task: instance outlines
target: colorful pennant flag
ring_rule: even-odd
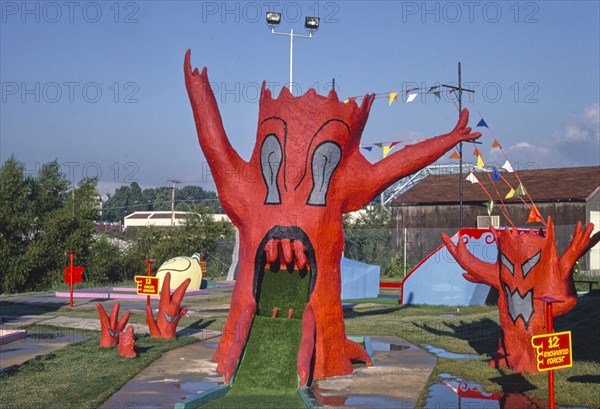
[[[494,203],[491,199],[490,201],[486,203],[487,213],[488,211],[488,216],[491,216],[494,207]]]
[[[482,118],[476,126],[477,127],[488,127],[488,125],[486,123],[483,118]]]
[[[509,161],[507,160],[506,160],[502,167],[504,169],[508,172],[510,173],[514,172],[514,170],[511,165]]]
[[[438,85],[436,86],[432,86],[428,89],[427,93],[430,93],[432,90],[437,89],[441,86]]]
[[[480,151],[479,151],[477,147],[475,147],[473,154],[475,156],[480,156],[482,155]]]
[[[477,163],[476,167],[482,169],[484,169],[485,165],[483,161],[481,155],[477,156]]]
[[[373,147],[371,146],[361,146],[361,148],[366,150],[370,152],[372,151]]]
[[[505,199],[507,199],[511,198],[515,196],[515,191],[512,187],[505,197]]]
[[[397,94],[399,93],[395,92],[390,92],[389,97],[389,105],[387,106],[391,106],[391,105],[394,100],[398,101]]]
[[[403,141],[396,141],[394,142],[393,142],[389,145],[390,147],[390,149],[402,142]]]
[[[518,196],[525,196],[526,194],[526,192],[522,184],[520,183],[515,191],[515,195]]]
[[[419,94],[415,93],[410,93],[412,94],[409,94],[407,98],[406,103],[410,103],[410,102],[414,101],[414,100],[417,96]]]
[[[451,154],[449,158],[451,159],[455,159],[460,160],[461,158],[457,151],[455,149],[452,154]]]
[[[500,149],[502,148],[498,141],[495,138],[494,141],[492,144],[492,148],[500,148]]]
[[[494,182],[495,181],[501,178],[501,177],[496,167],[493,168],[493,174],[492,172],[491,178]]]
[[[384,146],[383,147],[383,158],[387,157],[387,156],[389,153],[393,148],[393,146],[391,145],[386,145]]]
[[[432,93],[436,96],[437,99],[441,99],[441,95],[440,91],[437,91],[435,92]]]
[[[466,178],[466,180],[472,183],[472,184],[477,183],[479,182],[477,178],[473,173],[474,172],[470,172],[470,173]]]
[[[373,145],[378,147],[381,148],[383,147],[383,144],[381,143],[373,143]]]
[[[526,223],[530,223],[539,222],[543,223],[543,221],[542,217],[540,213],[535,205],[533,205],[531,209],[527,220]]]

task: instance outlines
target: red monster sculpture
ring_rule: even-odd
[[[560,258],[556,248],[553,222],[549,216],[545,236],[535,232],[520,232],[515,229],[498,230],[490,228],[497,242],[498,256],[496,263],[487,263],[472,255],[461,238],[455,246],[449,237],[443,233],[442,237],[450,253],[467,272],[463,275],[467,280],[477,283],[483,283],[495,288],[499,291],[498,305],[500,324],[502,331],[498,350],[489,364],[493,367],[507,366],[517,372],[537,373],[536,356],[535,349],[531,347],[531,338],[536,335],[546,333],[544,314],[544,303],[535,297],[549,297],[563,301],[553,304],[553,316],[563,315],[575,306],[577,299],[573,278],[573,266],[598,237],[591,238],[592,224],[581,230],[581,222],[577,224],[572,241]]]
[[[158,314],[155,322],[151,306],[146,306],[146,320],[150,333],[151,337],[156,338],[172,339],[176,338],[176,331],[179,320],[187,313],[187,308],[180,308],[181,302],[185,294],[187,288],[191,281],[190,277],[181,283],[171,296],[170,289],[170,272],[166,272],[160,294]]]
[[[126,325],[130,316],[130,311],[127,311],[120,320],[118,319],[120,304],[121,303],[117,302],[112,307],[110,318],[107,315],[103,307],[100,303],[97,303],[97,308],[100,316],[101,332],[100,346],[107,347],[118,345],[119,340],[119,335]]]
[[[133,326],[130,325],[126,330],[119,335],[118,351],[120,355],[126,357],[131,358],[135,358],[137,355],[134,349],[135,340],[134,335],[134,331]]]
[[[341,293],[340,262],[344,245],[342,215],[362,208],[394,181],[432,163],[459,142],[477,139],[480,135],[467,127],[468,111],[463,111],[455,128],[448,134],[407,147],[372,165],[359,151],[360,139],[375,95],[366,95],[360,107],[353,101],[346,104],[339,101],[336,92],[332,90],[327,97],[318,95],[313,88],[301,97],[293,97],[287,88],[283,88],[278,98],[274,100],[263,82],[255,147],[249,162],[244,161],[231,145],[226,135],[206,71],[191,70],[189,50],[184,63],[185,81],[192,107],[200,144],[211,170],[223,208],[240,232],[240,256],[238,277],[234,289],[230,310],[221,341],[213,358],[218,364],[217,371],[225,375],[226,382],[232,376],[256,314],[271,316],[273,311],[260,311],[265,294],[264,287],[267,282],[266,267],[278,269],[279,265],[310,279],[302,308],[296,308],[292,316],[302,320],[302,334],[298,357],[298,372],[301,376],[301,385],[305,384],[310,372],[315,379],[352,373],[351,360],[360,360],[370,364],[369,356],[361,346],[347,339],[344,327]],[[288,305],[273,305],[288,310]]]

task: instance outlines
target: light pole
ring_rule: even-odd
[[[168,182],[172,182],[172,186],[171,205],[171,227],[175,227],[175,216],[174,212],[175,206],[175,194],[176,184],[180,183],[180,181],[175,179],[169,179]]]
[[[293,96],[293,90],[292,86],[293,82],[293,41],[294,37],[311,39],[313,35],[313,33],[317,31],[320,23],[320,18],[316,17],[305,17],[305,28],[308,32],[308,35],[295,34],[292,28],[289,33],[275,32],[275,26],[279,25],[281,21],[281,13],[273,12],[266,12],[266,20],[268,25],[271,29],[271,33],[277,35],[290,36],[290,58],[289,81],[289,89]]]

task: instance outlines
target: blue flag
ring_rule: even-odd
[[[486,123],[483,118],[482,118],[476,126],[477,127],[488,127]]]
[[[498,172],[497,168],[494,167],[493,170],[493,172],[491,176],[492,180],[495,181],[501,178],[500,174]]]
[[[370,152],[372,151],[373,147],[371,146],[362,146],[361,148],[366,150]]]

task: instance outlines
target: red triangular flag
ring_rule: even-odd
[[[461,158],[456,150],[455,149],[449,158],[452,159],[456,159],[460,160]]]
[[[492,148],[501,148],[499,149],[503,148],[501,146],[495,138],[494,141],[492,145]]]
[[[530,213],[528,219],[526,223],[530,223],[539,222],[543,223],[543,220],[541,215],[535,205],[533,205],[530,211]]]
[[[479,151],[477,147],[476,146],[473,154],[475,156],[481,156],[481,152]]]

